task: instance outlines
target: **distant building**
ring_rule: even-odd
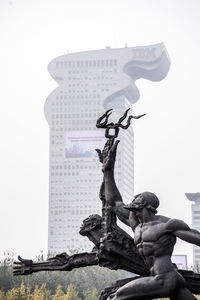
[[[86,249],[91,248],[91,243],[85,238],[81,237],[78,233],[82,220],[94,213],[101,213],[101,203],[98,197],[100,185],[102,180],[101,166],[95,153],[94,149],[103,147],[105,133],[95,127],[97,118],[109,108],[113,108],[115,113],[111,117],[117,119],[122,115],[124,111],[139,99],[139,92],[134,82],[139,78],[144,78],[154,81],[158,81],[164,78],[169,70],[170,62],[163,43],[151,46],[115,49],[109,48],[100,50],[66,54],[51,61],[48,67],[49,72],[53,78],[59,85],[48,97],[45,104],[45,115],[50,128],[50,154],[49,177],[49,215],[48,238],[48,250],[52,253],[66,251],[73,249],[82,248]],[[132,126],[121,134],[115,173],[118,186],[125,202],[130,202],[134,194],[134,152],[133,147],[134,139]]]
[[[172,258],[171,256],[172,263],[176,264],[176,265],[178,269],[187,270],[188,268],[187,259],[187,255],[172,255]]]
[[[200,231],[200,193],[185,193],[185,194],[188,199],[189,200],[193,202],[192,205],[192,228],[196,229],[196,230]],[[193,261],[194,267],[196,267],[200,268],[200,249],[198,246],[194,245],[193,246]]]

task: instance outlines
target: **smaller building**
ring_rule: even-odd
[[[188,199],[189,200],[193,202],[192,205],[192,228],[197,230],[200,231],[200,193],[185,193],[185,194]],[[200,269],[200,249],[198,246],[194,245],[193,246],[193,261],[194,267],[198,268],[199,271]]]

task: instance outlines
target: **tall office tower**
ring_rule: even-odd
[[[102,50],[90,51],[63,55],[51,61],[48,67],[49,72],[59,86],[48,96],[45,105],[45,115],[50,128],[49,212],[48,249],[50,253],[60,252],[78,248],[91,249],[92,244],[85,238],[78,234],[82,220],[92,214],[97,213],[101,214],[101,203],[98,196],[102,178],[101,166],[94,149],[103,147],[105,141],[103,132],[95,127],[97,118],[109,108],[113,108],[114,113],[110,118],[115,121],[134,103],[139,99],[139,92],[134,82],[139,78],[144,78],[154,81],[159,81],[165,77],[169,69],[170,63],[163,43],[151,46],[128,48],[112,49],[108,47]],[[125,202],[129,202],[133,199],[134,190],[133,137],[133,129],[131,127],[121,134],[115,173],[117,184]]]
[[[185,193],[185,194],[188,199],[189,200],[193,202],[192,205],[192,228],[197,230],[200,231],[200,193]],[[193,263],[194,267],[196,267],[200,268],[200,249],[198,246],[194,245],[193,246]]]

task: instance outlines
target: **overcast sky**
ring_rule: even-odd
[[[73,52],[100,49],[109,46],[116,48],[124,47],[127,42],[128,47],[151,45],[157,43],[164,42],[172,62],[169,73],[163,81],[155,83],[141,79],[136,82],[141,94],[140,100],[134,106],[135,114],[147,113],[146,117],[135,123],[135,193],[149,190],[157,194],[161,202],[160,213],[181,219],[191,225],[191,204],[185,197],[184,192],[200,192],[199,176],[200,160],[200,86],[199,82],[200,62],[200,0],[61,0],[0,0],[0,96],[1,102],[0,135],[1,140],[0,167],[1,184],[0,189],[0,229],[1,257],[4,250],[11,250],[24,257],[33,258],[42,250],[47,251],[48,205],[49,130],[43,111],[46,98],[57,85],[47,72],[47,65],[55,57]],[[176,247],[175,254],[189,254],[189,266],[191,262],[191,247],[182,242]]]

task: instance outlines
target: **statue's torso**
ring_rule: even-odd
[[[174,235],[166,230],[166,221],[162,221],[158,220],[159,221],[147,222],[149,223],[140,224],[135,228],[134,233],[134,241],[140,255],[143,257],[150,269],[156,264],[159,269],[161,268],[161,260],[163,265],[166,256],[169,265],[171,270],[171,263],[170,259],[176,239]],[[162,260],[159,259],[162,258]]]

